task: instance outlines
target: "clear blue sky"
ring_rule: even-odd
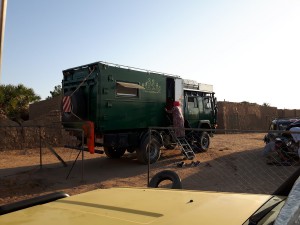
[[[245,101],[261,104],[266,103],[279,108],[300,109],[299,89],[300,79],[300,0],[294,0],[205,0],[188,0],[184,1],[172,0],[83,0],[8,0],[1,84],[22,84],[31,88],[44,99],[48,96],[55,86],[61,84],[62,70],[97,61],[103,61],[179,75],[184,78],[197,80],[202,83],[213,84],[219,101],[241,102]]]

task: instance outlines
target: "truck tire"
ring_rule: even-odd
[[[74,93],[71,91],[66,92],[64,96],[71,96],[71,106],[72,112],[63,112],[63,105],[61,105],[62,111],[62,122],[72,122],[77,121],[86,117],[86,104],[85,104],[83,92],[80,90],[79,90]]]
[[[120,148],[108,147],[104,147],[104,151],[107,157],[110,158],[119,158],[123,156],[126,150],[126,148]]]
[[[203,132],[201,133],[200,134],[198,139],[198,143],[197,144],[199,148],[203,151],[207,151],[209,147],[210,143],[210,137],[208,133],[207,132]]]
[[[137,157],[140,162],[144,164],[148,164],[149,158],[148,148],[149,150],[150,148],[150,164],[154,163],[158,160],[160,156],[161,150],[160,151],[161,144],[156,136],[152,135],[151,140],[150,139],[148,135],[142,140],[140,147],[137,151]]]
[[[177,173],[175,173],[174,171],[166,170],[165,170],[158,173],[153,176],[149,183],[149,187],[156,188],[158,188],[159,184],[163,181],[168,180],[172,181],[172,185],[171,189],[182,189],[182,185],[181,180]]]

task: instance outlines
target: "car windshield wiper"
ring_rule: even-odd
[[[262,219],[271,211],[279,204],[286,199],[280,199],[276,197],[273,197],[266,205],[265,203],[265,208],[262,210],[256,213],[249,218],[249,222],[248,225],[257,225],[260,220]]]

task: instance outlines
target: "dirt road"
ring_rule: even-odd
[[[69,166],[64,167],[48,149],[44,148],[42,152],[42,167],[40,163],[40,149],[18,150],[0,152],[0,205],[5,204],[56,191],[64,191],[71,195],[77,194],[98,188],[123,187],[146,187],[148,179],[148,165],[142,165],[137,161],[134,153],[127,153],[120,159],[109,159],[104,155],[84,153],[83,167],[80,155],[72,170],[72,165],[79,151],[61,148],[54,148]],[[217,134],[211,141],[211,147],[207,152],[199,153],[193,161],[201,161],[197,166],[192,165],[190,160],[184,160],[178,149],[172,150],[162,150],[161,160],[150,166],[150,178],[159,171],[167,169],[176,171],[181,177],[183,188],[193,190],[240,192],[263,193],[271,193],[299,166],[271,166],[266,164],[261,152],[264,146],[262,139],[265,134]],[[184,167],[178,167],[177,162],[185,162]],[[163,184],[168,187],[167,183]]]

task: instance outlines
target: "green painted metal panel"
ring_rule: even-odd
[[[79,103],[85,108],[86,112],[85,120],[89,120],[94,122],[96,131],[100,132],[139,129],[144,129],[150,126],[166,126],[168,122],[164,108],[166,104],[166,82],[167,76],[151,72],[141,71],[106,65],[99,62],[76,68],[69,69],[64,71],[63,89],[65,93],[69,91],[74,91],[79,88],[83,94],[83,100]],[[134,84],[138,86],[134,95],[122,94],[117,92],[118,81],[124,85],[124,82],[130,84]],[[94,69],[91,74],[92,67]]]
[[[166,77],[160,74],[150,73],[109,66],[101,70],[101,80],[100,82],[103,90],[102,98],[98,107],[99,115],[96,120],[101,121],[101,127],[104,131],[113,130],[123,130],[132,129],[147,128],[150,126],[164,126],[166,123],[166,115],[164,109],[166,102]],[[137,94],[132,96],[118,95],[116,90],[117,82],[125,82],[141,85],[145,89],[137,89]]]

